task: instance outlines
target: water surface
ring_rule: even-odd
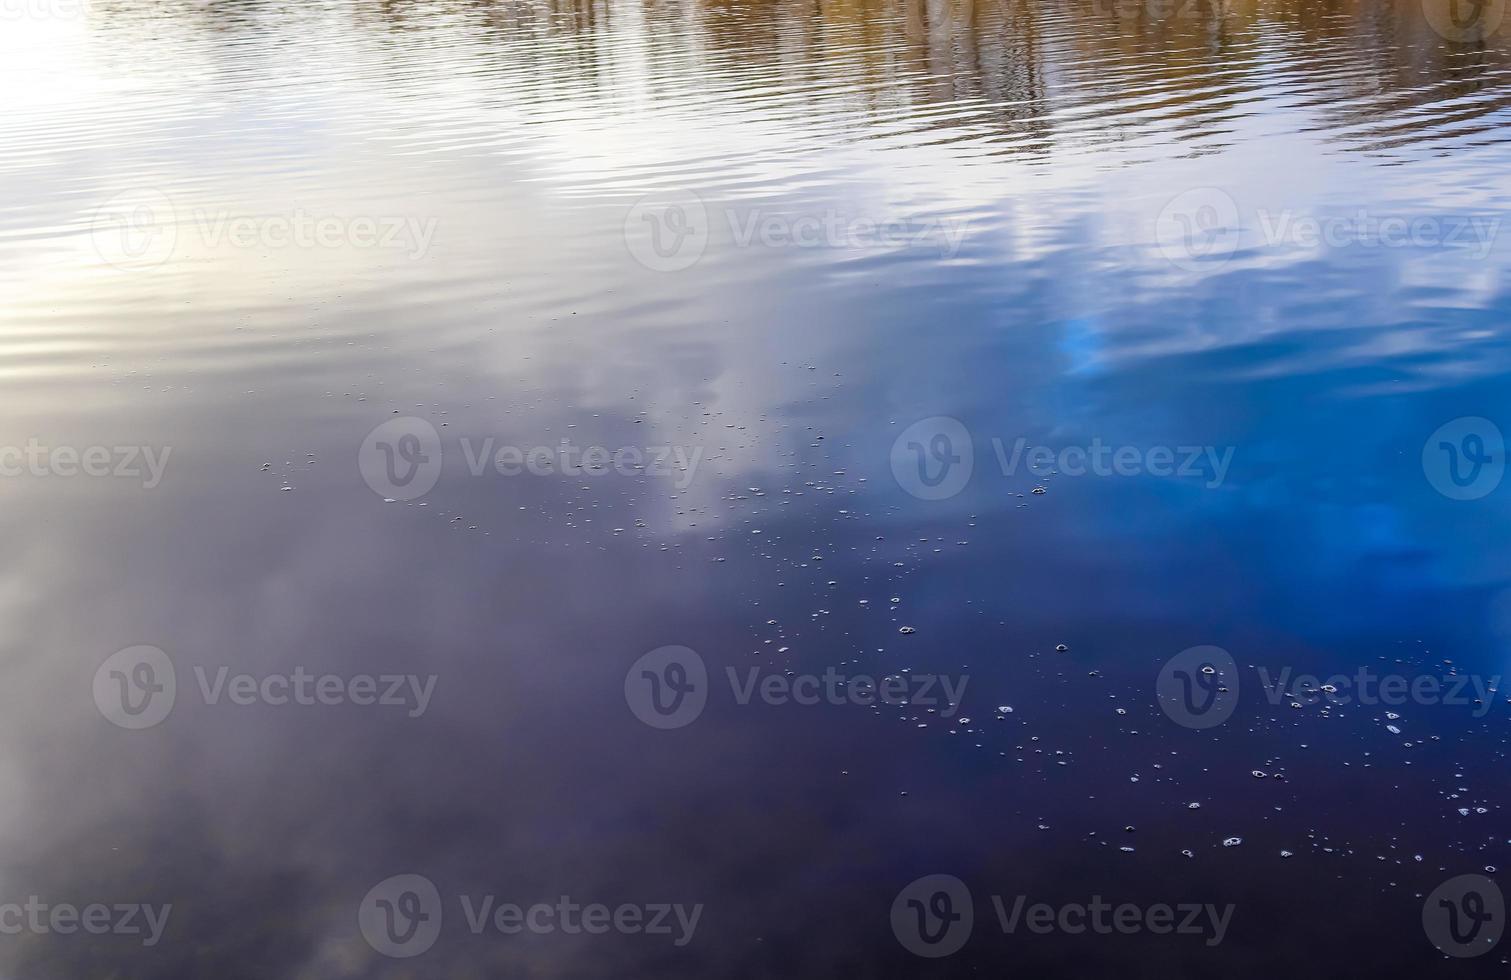
[[[1506,217],[1511,193],[1511,31],[1438,0],[1334,2],[450,2],[37,3],[9,7],[0,37],[0,322],[1,446],[39,453],[0,480],[6,675],[0,721],[0,902],[172,903],[161,941],[26,929],[0,938],[5,974],[26,977],[1094,976],[1465,975],[1505,969],[1504,944],[1473,960],[1437,952],[1422,928],[1423,900],[1447,879],[1508,865],[1506,697],[1337,705],[1263,678],[1297,674],[1489,680],[1505,672],[1511,623],[1511,521],[1492,427],[1511,423]],[[990,898],[1234,906],[1221,943],[1189,935],[1001,934]],[[460,899],[530,903],[701,904],[693,936],[472,932]],[[213,684],[230,675],[415,675],[434,684],[425,705],[237,703]],[[889,910],[911,881],[957,875],[975,896],[971,940],[951,957],[916,958],[894,932]],[[740,702],[751,671],[793,682],[831,669],[847,677],[941,676],[959,686],[959,705],[908,681],[909,704]],[[376,886],[401,873],[432,881],[445,911],[433,946],[401,959],[358,927]],[[1192,728],[1156,692],[1170,658],[1203,644],[1228,651],[1224,723]],[[684,646],[706,667],[702,714],[679,728],[643,723],[646,707],[642,656]],[[173,676],[172,712],[145,727],[121,712]],[[112,654],[145,645],[164,651],[169,671],[144,674]],[[1100,447],[1128,471],[1075,473],[1075,452]],[[57,450],[107,450],[111,475],[90,476]],[[605,450],[590,471],[560,468],[562,443]]]

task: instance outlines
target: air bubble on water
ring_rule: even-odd
[[[1187,808],[1193,810],[1200,809],[1201,805],[1199,802],[1192,802],[1187,804]]]
[[[899,633],[904,634],[911,634],[916,633],[916,628],[911,626],[903,626],[899,628]]]
[[[1293,856],[1293,852],[1286,850],[1281,850],[1279,853],[1282,858],[1289,858]]]
[[[1395,734],[1397,735],[1401,734],[1401,729],[1394,725],[1387,725],[1386,728],[1391,734]]]
[[[1255,769],[1251,771],[1251,775],[1256,778],[1265,778],[1267,774],[1263,771]]]
[[[1212,675],[1216,672],[1214,667],[1210,664],[1201,666],[1201,673],[1208,675]]]
[[[1222,846],[1227,847],[1232,847],[1241,845],[1243,841],[1241,837],[1230,837],[1223,840]]]

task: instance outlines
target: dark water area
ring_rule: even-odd
[[[11,0],[0,15],[0,531],[5,680],[0,689],[0,978],[22,980],[590,977],[1465,977],[1503,974],[1511,690],[1511,485],[1501,483],[1511,404],[1511,15],[1504,2],[912,1],[853,3]]]

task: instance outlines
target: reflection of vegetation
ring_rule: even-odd
[[[228,35],[312,20],[350,26],[405,67],[408,85],[430,85],[412,47],[435,52],[448,75],[503,76],[506,84],[453,95],[527,111],[587,92],[621,103],[704,97],[727,109],[788,110],[861,136],[906,132],[946,140],[969,140],[998,151],[1034,155],[1102,144],[1183,141],[1196,153],[1226,145],[1236,124],[1266,99],[1305,109],[1341,148],[1381,150],[1446,135],[1471,136],[1511,102],[1491,81],[1506,68],[1509,22],[1490,40],[1450,41],[1435,32],[1423,10],[1449,17],[1451,0],[720,0],[328,0],[314,6],[251,0],[178,8],[169,16],[147,0],[95,0],[101,17],[174,17]]]

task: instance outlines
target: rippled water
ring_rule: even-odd
[[[1505,969],[1493,882],[1511,861],[1506,789],[1511,560],[1501,427],[1511,423],[1506,216],[1511,195],[1511,18],[1502,2],[1079,0],[830,3],[190,2],[0,1],[0,473],[6,680],[0,705],[0,970],[17,978],[664,976],[1458,976]],[[1222,932],[1003,927],[1019,896],[1032,903],[1232,906]],[[563,910],[510,932],[479,909],[564,900],[620,913],[601,933],[566,928]],[[110,916],[75,928],[27,906],[172,905],[152,937]],[[646,929],[659,903],[698,917]]]

